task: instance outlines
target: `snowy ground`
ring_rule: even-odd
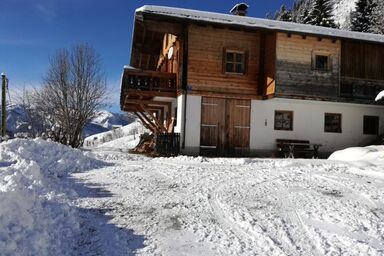
[[[83,171],[77,169],[62,181],[68,192],[60,198],[61,206],[54,209],[65,209],[72,218],[67,222],[60,217],[58,222],[67,232],[73,230],[74,237],[63,239],[65,245],[74,240],[72,251],[76,255],[342,255],[384,255],[384,147],[352,149],[332,155],[334,160],[236,159],[204,158],[183,157],[154,159],[126,153],[126,148],[133,138],[126,137],[90,149],[84,154],[77,151]],[[2,160],[1,169],[7,169],[16,164],[9,156],[7,161]],[[65,153],[65,163],[74,166],[69,160],[73,158],[72,154]],[[0,250],[7,238],[0,232]],[[351,159],[348,155],[359,161],[351,163],[338,161]],[[50,153],[50,158],[57,154],[57,150]],[[45,170],[47,165],[42,163],[40,169]],[[10,151],[21,152],[15,146]],[[90,157],[96,157],[96,162],[89,161]],[[4,220],[0,210],[0,221]],[[71,223],[76,228],[70,229]],[[49,200],[57,198],[53,195]]]
[[[152,159],[140,156],[121,153],[122,149],[110,143],[107,148],[100,147],[94,150],[98,159],[108,162],[111,166],[83,173],[75,173],[74,177],[94,190],[103,192],[99,194],[91,193],[77,201],[77,205],[85,209],[97,209],[109,219],[109,224],[119,228],[118,232],[111,237],[103,221],[100,226],[92,220],[87,225],[90,230],[94,230],[94,240],[99,241],[98,247],[106,255],[120,255],[127,252],[140,255],[338,255],[384,255],[384,174],[382,162],[358,165],[326,160],[216,159],[181,157],[168,159],[162,158]]]

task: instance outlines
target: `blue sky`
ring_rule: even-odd
[[[48,67],[49,58],[60,48],[69,48],[77,43],[88,43],[100,54],[107,79],[112,105],[111,110],[118,111],[119,81],[123,66],[129,63],[131,42],[132,26],[135,9],[146,4],[188,8],[225,13],[238,1],[167,0],[102,0],[0,0],[0,72],[4,72],[8,75],[10,89],[20,88],[40,85],[42,78]],[[258,17],[265,17],[267,13],[273,13],[284,3],[290,7],[293,0],[255,0],[246,2],[250,5],[249,16]],[[10,96],[16,99],[16,94]]]

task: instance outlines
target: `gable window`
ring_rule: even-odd
[[[241,74],[245,74],[245,52],[243,51],[225,50],[225,73]]]
[[[379,133],[379,117],[377,116],[364,116],[363,125],[363,133],[367,135],[378,135]]]
[[[326,71],[330,70],[330,60],[329,56],[325,55],[315,54],[313,58],[313,69],[315,70]]]
[[[293,129],[293,112],[291,111],[275,111],[274,129],[277,130],[283,130],[292,131]]]
[[[335,133],[342,133],[342,116],[341,114],[329,113],[325,113],[324,120],[324,132]]]

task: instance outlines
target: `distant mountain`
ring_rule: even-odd
[[[134,116],[128,113],[123,114],[119,113],[113,113],[105,110],[101,110],[96,112],[95,116],[89,124],[87,124],[83,133],[83,136],[86,137],[111,130],[114,126],[123,126],[127,125],[135,120]]]
[[[120,126],[124,126],[134,121],[135,120],[134,116],[128,113],[113,113],[105,110],[101,110],[96,112],[96,114],[89,124],[87,124],[83,133],[83,136],[86,137],[99,133],[104,132],[111,130],[114,125]],[[30,133],[31,125],[30,121],[27,114],[24,109],[19,105],[12,105],[7,108],[7,129],[11,134],[24,133]],[[42,133],[42,128],[37,127],[39,133]],[[36,125],[33,126],[36,127]]]

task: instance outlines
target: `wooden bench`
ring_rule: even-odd
[[[283,139],[276,139],[276,143],[278,151],[281,152],[281,156],[284,156],[285,158],[306,157],[318,158],[318,150],[321,145],[322,144],[311,144],[310,141],[306,140]]]

